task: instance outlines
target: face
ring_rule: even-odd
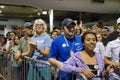
[[[11,40],[13,40],[15,36],[16,35],[12,32],[11,31],[9,35]]]
[[[29,36],[32,36],[32,32],[33,30],[32,26],[24,29],[25,33]]]
[[[73,38],[74,36],[75,25],[72,25],[71,23],[71,25],[67,27],[65,25],[64,28],[64,33],[67,38]]]
[[[102,34],[103,36],[107,36],[108,34],[108,33],[107,29],[102,29]]]
[[[57,32],[53,32],[51,36],[52,40],[53,39],[57,37]]]
[[[4,38],[2,37],[1,36],[0,41],[3,45],[4,44],[6,43]]]
[[[58,35],[62,34],[61,33],[61,30],[57,29],[54,30],[57,31]]]
[[[97,36],[97,40],[101,42],[102,41],[102,37],[99,33]]]
[[[75,33],[78,35],[82,34],[81,33],[81,31],[80,27],[76,27],[75,29]]]
[[[18,36],[15,36],[14,40],[15,44],[18,44],[19,43],[19,39]]]
[[[35,27],[36,25],[36,30],[37,34],[41,34],[43,31],[43,26],[45,25],[41,24],[36,24]]]
[[[87,34],[85,37],[83,44],[84,45],[84,49],[89,51],[93,51],[96,45],[96,39],[94,35],[92,34]]]

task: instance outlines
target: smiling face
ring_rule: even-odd
[[[68,26],[64,26],[64,33],[66,37],[66,38],[70,39],[74,37],[74,35],[75,25],[71,24],[71,25],[67,27]]]
[[[84,50],[89,51],[93,51],[96,45],[97,40],[95,35],[91,33],[89,33],[85,35],[84,38],[83,42],[84,48]]]

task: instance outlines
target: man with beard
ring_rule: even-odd
[[[20,68],[21,70],[21,74],[20,72],[21,75],[21,79],[18,80],[27,80],[27,75],[29,66],[28,68],[28,65],[30,65],[26,62],[25,61],[23,58],[23,56],[30,56],[32,55],[28,53],[32,53],[30,52],[31,50],[29,49],[31,49],[28,43],[29,40],[31,39],[33,27],[32,23],[28,22],[27,21],[24,25],[23,34],[24,32],[24,37],[21,38],[18,45],[18,49],[15,55],[16,61],[17,59],[20,64],[21,62],[21,67]]]
[[[74,32],[75,28],[75,24],[73,20],[69,18],[67,18],[63,20],[62,24],[62,28],[64,32],[64,34],[59,36],[55,39],[53,40],[50,50],[49,56],[49,60],[51,64],[52,65],[58,67],[56,68],[60,68],[59,65],[59,61],[62,62],[64,62],[69,58],[75,53],[78,51],[81,51],[83,48],[81,40],[81,36],[75,35]],[[71,75],[73,74],[67,73],[60,71],[60,80],[73,80],[74,76]]]

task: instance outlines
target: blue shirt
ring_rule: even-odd
[[[46,47],[50,47],[51,45],[51,40],[49,39],[51,39],[49,35],[47,34],[43,34],[45,35],[37,36],[33,36],[31,39],[35,42],[37,42],[37,46],[42,50],[46,49],[44,48]],[[35,50],[33,54],[32,58],[36,59],[40,58],[38,59],[45,60],[49,60],[47,59],[49,58],[45,57],[37,51]]]
[[[59,36],[53,40],[52,44],[51,45],[49,56],[49,58],[55,58],[60,61],[63,62],[67,60],[69,60],[67,59],[71,57],[70,52],[71,49],[75,54],[77,51],[81,51],[83,48],[82,42],[81,39],[82,39],[81,36],[75,35],[74,36],[73,42],[72,40],[68,40],[66,39],[65,41],[64,35],[61,35]],[[67,77],[63,74],[65,73],[61,73],[62,75],[60,76],[65,78]],[[69,47],[68,49],[67,42],[69,46]],[[69,80],[72,78],[67,79]],[[69,49],[70,47],[70,51]],[[63,78],[62,80],[64,80]]]

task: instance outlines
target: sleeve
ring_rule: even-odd
[[[112,57],[112,47],[111,42],[109,42],[106,47],[105,54],[104,56],[108,57]]]
[[[102,42],[100,45],[100,52],[103,56],[105,53],[105,48]]]
[[[21,44],[23,40],[21,38],[18,45],[18,50],[21,50]]]
[[[72,57],[68,59],[68,60],[64,62],[61,68],[61,72],[62,71],[70,73],[74,73],[77,74],[81,72],[81,68],[76,66],[76,63],[73,57],[75,56],[72,56]]]
[[[99,53],[100,53],[99,50],[99,45],[97,41],[96,46],[94,50],[94,52]]]
[[[44,45],[50,47],[51,45],[51,39],[49,35],[46,37],[46,40]]]
[[[49,58],[57,58],[58,50],[58,46],[54,40],[51,45],[50,50],[48,57]]]

